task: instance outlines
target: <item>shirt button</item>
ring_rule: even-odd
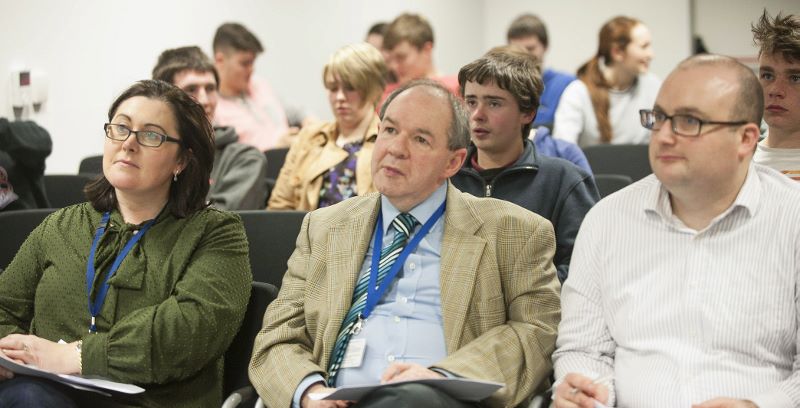
[[[393,355],[389,355],[387,358],[388,361],[391,362],[395,361],[395,356]]]
[[[401,321],[401,317],[397,316],[394,316],[394,322],[396,323],[400,323]]]
[[[401,300],[401,302],[405,304],[408,303],[408,298],[406,297],[402,297]]]
[[[409,269],[413,271],[414,269],[415,271],[415,265],[413,262],[409,264]]]

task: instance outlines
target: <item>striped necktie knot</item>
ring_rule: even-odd
[[[391,226],[399,233],[403,235],[407,239],[411,234],[418,222],[414,216],[408,213],[400,213],[392,222]]]
[[[360,330],[360,315],[366,306],[367,294],[367,288],[370,282],[370,276],[373,272],[371,265],[366,274],[361,275],[354,290],[351,307],[343,320],[328,366],[329,377],[327,383],[333,387],[336,383],[336,379],[349,342],[352,335]],[[373,248],[373,251],[380,251],[380,257],[376,274],[376,290],[380,286],[407,243],[408,239],[418,222],[411,214],[401,213],[392,220],[391,227],[397,232],[389,245],[383,248]]]

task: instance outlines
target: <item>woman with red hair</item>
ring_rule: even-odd
[[[638,109],[652,108],[661,82],[648,71],[653,56],[650,31],[641,21],[620,15],[605,23],[601,29],[597,53],[577,71],[579,81],[574,81],[565,89],[555,115],[554,136],[584,146],[602,143],[647,143],[649,132],[640,126]]]

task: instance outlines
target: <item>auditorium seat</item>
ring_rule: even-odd
[[[98,175],[84,174],[50,175],[45,174],[43,179],[46,194],[51,208],[62,208],[71,205],[87,201],[87,199],[83,191],[84,187]]]
[[[241,326],[237,334],[225,354],[223,395],[228,396],[221,407],[226,408],[232,408],[240,406],[252,407],[258,397],[249,380],[248,369],[254,342],[256,336],[262,328],[264,314],[268,305],[277,297],[278,289],[273,285],[261,282],[253,282],[248,307]]]
[[[2,231],[2,239],[0,239],[0,270],[6,269],[22,244],[31,232],[50,214],[55,210],[51,209],[28,209],[22,210],[0,212],[0,231]]]
[[[280,148],[270,149],[265,151],[265,155],[267,159],[267,167],[266,176],[268,179],[277,180],[280,171],[284,164],[289,148]]]
[[[594,179],[601,197],[605,197],[631,184],[632,181],[630,176],[617,174],[594,174]]]
[[[594,174],[611,174],[626,175],[630,177],[633,182],[637,181],[652,173],[649,162],[648,153],[648,145],[644,144],[601,144],[584,147],[583,150]]]
[[[95,175],[102,174],[102,155],[96,155],[87,157],[81,160],[79,167],[79,174],[90,174]]]
[[[270,283],[280,288],[282,279],[287,267],[287,262],[295,248],[296,239],[304,217],[306,213],[301,211],[277,211],[251,210],[249,211],[238,211],[245,228],[250,248],[250,261],[254,281]]]

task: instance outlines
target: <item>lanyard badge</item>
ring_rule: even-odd
[[[369,316],[376,306],[378,302],[388,290],[392,282],[402,268],[408,256],[414,251],[421,241],[429,232],[433,226],[444,214],[446,202],[443,202],[404,248],[394,262],[391,268],[387,274],[383,279],[380,285],[377,285],[377,281],[381,251],[377,248],[382,248],[383,232],[383,224],[382,213],[379,213],[377,222],[378,230],[376,231],[371,262],[371,266],[369,283],[367,287],[367,297],[365,306],[359,316],[353,330],[360,331],[364,322]]]
[[[148,221],[125,245],[122,250],[115,259],[108,273],[102,283],[94,300],[92,298],[92,286],[95,276],[95,257],[98,244],[109,223],[110,217],[110,212],[105,212],[97,229],[94,237],[87,264],[86,275],[87,296],[88,300],[88,307],[91,319],[90,320],[89,333],[97,333],[96,321],[96,317],[99,313],[105,300],[109,287],[108,281],[114,275],[124,259],[136,244],[154,223],[155,219]]]

